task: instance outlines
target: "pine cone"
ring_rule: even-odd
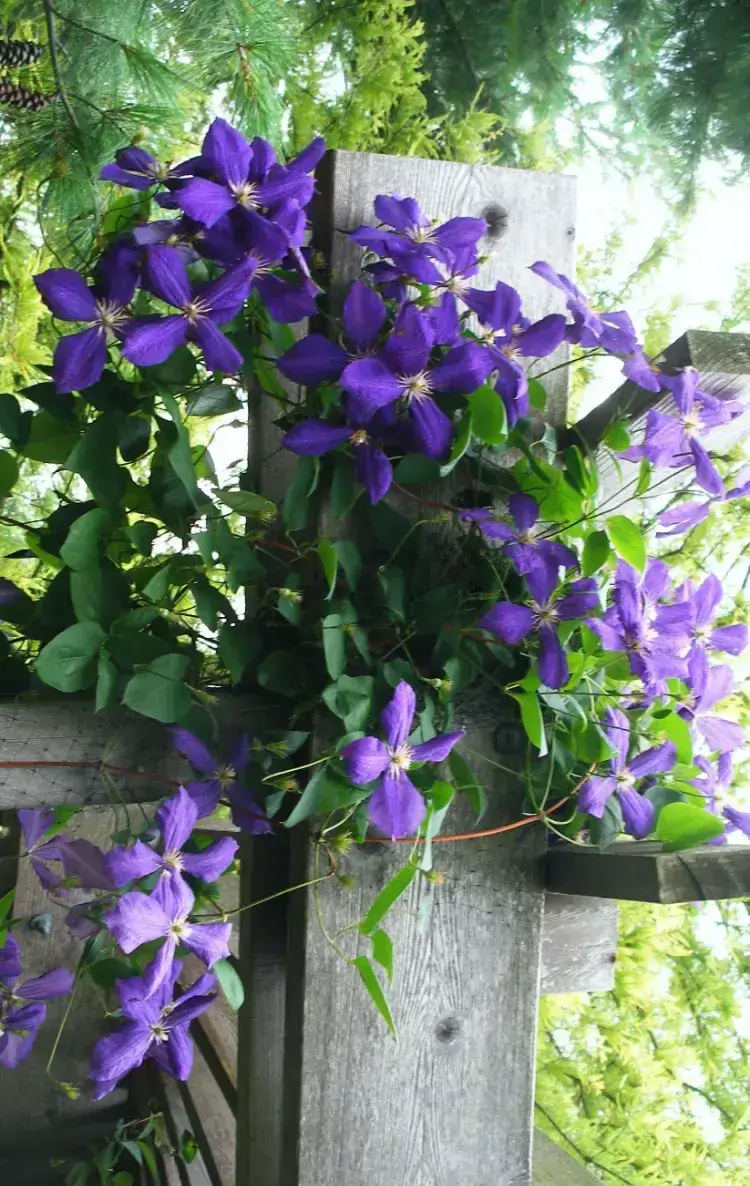
[[[0,42],[0,65],[11,67],[20,67],[29,65],[38,61],[44,52],[44,46],[34,42],[19,40],[5,40]]]
[[[33,91],[4,79],[0,79],[0,105],[18,108],[26,110],[40,110],[48,104],[53,96]]]

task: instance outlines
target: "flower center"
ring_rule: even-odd
[[[227,766],[217,771],[217,777],[222,787],[229,785],[236,781],[237,777],[237,772],[232,766]],[[294,591],[286,590],[284,591],[289,595]]]
[[[176,920],[171,923],[169,929],[169,933],[178,939],[182,939],[187,934],[188,928],[185,919],[180,920]]]
[[[421,399],[429,396],[432,390],[432,384],[430,376],[426,370],[415,375],[407,376],[397,376],[398,380],[403,385],[405,395],[410,399]]]
[[[154,1040],[158,1043],[165,1043],[168,1039],[168,1034],[166,1028],[160,1023],[158,1022],[151,1025],[150,1029]]]
[[[615,775],[615,780],[620,790],[627,789],[633,786],[636,780],[630,770],[627,768]]]
[[[536,542],[538,531],[537,527],[535,525],[517,533],[517,539],[519,543],[528,544],[532,544]]]
[[[183,857],[181,851],[177,850],[170,850],[163,855],[162,859],[163,863],[176,871],[180,871],[184,868],[183,861]]]
[[[698,626],[694,629],[693,636],[696,641],[705,642],[709,640],[712,632],[712,628],[710,624],[707,624],[702,626]]]
[[[113,301],[101,299],[96,301],[98,317],[98,321],[108,334],[112,334],[116,332],[119,327],[129,319],[130,315],[126,309]]]
[[[191,324],[195,324],[210,311],[210,306],[207,301],[201,298],[196,298],[183,305],[182,310],[186,318]]]
[[[455,275],[448,278],[445,283],[446,290],[460,297],[466,293],[470,287],[470,281],[466,278],[460,275]]]
[[[368,442],[368,437],[366,432],[364,429],[360,429],[353,433],[351,439],[351,443],[356,446],[360,446]]]
[[[536,622],[538,627],[554,625],[558,620],[558,611],[552,601],[543,607],[532,601],[531,606],[534,611],[536,618]]]
[[[691,437],[702,431],[702,422],[698,410],[694,410],[681,417],[684,431],[687,437]]]
[[[255,194],[257,187],[254,183],[247,181],[238,185],[234,184],[230,184],[230,189],[237,203],[247,209],[258,209],[260,204]]]
[[[434,241],[436,227],[429,225],[425,226],[414,226],[407,229],[406,236],[416,243],[429,243]]]
[[[501,348],[501,352],[507,359],[512,360],[518,358],[520,354],[518,346],[515,340],[511,339],[508,343]]]
[[[405,743],[394,749],[389,747],[390,760],[390,772],[395,774],[409,769],[412,763],[413,757],[413,749]]]

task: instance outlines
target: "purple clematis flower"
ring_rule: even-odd
[[[213,181],[201,176],[172,185],[175,203],[190,217],[209,228],[224,215],[237,210],[249,222],[261,240],[265,234],[266,213],[294,199],[302,208],[310,201],[315,183],[306,170],[315,166],[313,156],[298,159],[298,164],[288,167],[278,165],[272,145],[258,136],[250,144],[243,135],[220,117],[211,123],[202,145],[199,171],[212,174]]]
[[[132,189],[144,191],[158,184],[164,184],[173,179],[191,172],[194,160],[175,166],[157,161],[149,151],[136,146],[132,146],[115,152],[115,163],[104,166],[99,175],[101,180],[106,180]]]
[[[440,225],[433,223],[424,215],[415,199],[394,193],[389,195],[378,195],[374,202],[374,212],[382,227],[361,226],[348,236],[353,242],[384,258],[395,258],[401,255],[412,260],[430,257],[449,262],[452,253],[466,249],[474,249],[487,230],[486,220],[467,217],[453,218]]]
[[[312,389],[322,383],[337,381],[350,361],[370,355],[386,317],[386,309],[381,297],[362,281],[356,280],[352,286],[343,304],[342,317],[345,344],[341,345],[319,334],[310,334],[299,340],[276,361],[282,375],[294,382]]]
[[[479,619],[478,626],[491,632],[508,645],[517,645],[533,631],[539,634],[539,650],[538,667],[540,678],[547,688],[557,689],[566,682],[569,674],[566,656],[558,635],[557,624],[562,621],[573,621],[584,617],[598,606],[597,583],[591,578],[580,579],[570,584],[568,593],[562,596],[554,596],[558,580],[557,572],[543,564],[527,572],[525,579],[531,598],[530,605],[520,605],[509,602],[499,602]]]
[[[200,878],[207,883],[215,882],[226,870],[234,859],[239,844],[232,837],[221,837],[198,852],[182,852],[183,847],[192,834],[199,817],[198,803],[181,786],[177,792],[160,807],[156,814],[156,820],[161,835],[163,852],[159,853],[138,839],[131,848],[115,847],[107,856],[106,867],[114,885],[121,886],[159,871],[164,876],[178,876],[183,872]]]
[[[448,451],[453,434],[453,422],[439,409],[432,396],[433,392],[469,394],[478,388],[490,372],[491,364],[485,351],[477,344],[467,343],[452,348],[441,362],[430,366],[430,353],[435,339],[428,319],[412,304],[407,304],[398,314],[394,328],[379,356],[355,361],[348,364],[341,375],[340,383],[348,395],[346,409],[358,423],[367,424],[378,410],[403,399],[418,450],[438,459]]]
[[[632,354],[638,347],[636,333],[629,316],[624,311],[604,313],[592,310],[586,297],[568,277],[555,271],[547,262],[539,261],[532,265],[530,270],[563,292],[567,298],[567,306],[573,317],[573,325],[568,327],[566,334],[568,340],[585,348],[601,347],[609,353]]]
[[[652,361],[648,359],[641,347],[637,346],[630,358],[625,361],[622,372],[627,378],[642,388],[656,393],[662,389],[660,368]]]
[[[66,840],[61,849],[60,859],[62,864],[67,884],[86,889],[99,889],[110,890],[115,888],[107,869],[107,855],[94,844],[83,838]]]
[[[688,660],[687,684],[691,690],[686,700],[676,711],[701,734],[711,750],[730,751],[740,748],[744,743],[743,729],[736,722],[713,715],[712,709],[733,692],[734,678],[732,670],[726,665],[709,666],[706,651],[701,647],[693,649]]]
[[[423,743],[409,744],[408,740],[416,710],[416,695],[408,682],[401,681],[396,688],[392,699],[380,715],[386,742],[374,737],[365,737],[349,743],[341,752],[348,776],[355,785],[365,786],[377,779],[378,784],[369,802],[369,818],[380,831],[394,839],[413,834],[425,818],[426,810],[423,797],[408,777],[407,772],[413,764],[420,762],[442,762],[454,746],[464,735],[464,730],[441,735]]]
[[[46,1000],[70,994],[75,979],[74,974],[63,969],[55,969],[42,976],[21,982],[22,970],[18,943],[12,935],[8,935],[0,952],[0,1066],[12,1069],[28,1056],[35,1040],[38,1029],[46,1017]]]
[[[216,327],[235,318],[249,294],[254,266],[253,261],[247,261],[228,270],[219,279],[191,287],[180,250],[173,247],[157,245],[149,249],[143,275],[143,285],[168,304],[180,310],[178,314],[161,317],[137,317],[131,321],[122,351],[124,357],[138,366],[151,366],[164,361],[180,346],[189,340],[200,344],[206,364],[211,370],[235,373],[243,363],[242,355]]]
[[[50,869],[47,862],[61,860],[63,850],[67,843],[65,837],[57,836],[45,841],[44,836],[55,823],[55,813],[51,808],[21,809],[17,814],[31,864],[43,888],[47,890],[55,889],[60,886],[61,877]]]
[[[502,549],[508,556],[520,574],[525,575],[541,567],[547,570],[551,581],[556,583],[560,567],[567,569],[578,569],[578,559],[571,549],[553,540],[544,538],[539,527],[539,506],[531,496],[521,493],[513,493],[508,500],[510,513],[514,522],[514,527],[494,518],[491,511],[483,509],[464,511],[458,516],[463,520],[475,522],[483,535],[488,539],[504,541]]]
[[[367,491],[372,505],[381,500],[389,490],[393,480],[393,469],[387,454],[375,444],[365,427],[355,424],[351,426],[338,426],[319,419],[312,418],[301,421],[290,429],[283,437],[281,443],[284,447],[301,456],[319,456],[347,442],[353,446],[355,476]]]
[[[739,476],[737,486],[716,497],[710,498],[704,502],[696,501],[683,502],[677,506],[662,513],[658,517],[659,523],[670,529],[656,533],[660,538],[684,532],[704,521],[709,515],[714,504],[750,496],[750,470],[745,469]]]
[[[87,388],[99,380],[107,361],[107,343],[116,338],[122,340],[133,318],[128,307],[136,288],[138,271],[138,249],[124,241],[102,256],[93,285],[89,287],[79,273],[67,268],[54,268],[34,277],[34,282],[45,304],[54,316],[62,321],[87,323],[88,328],[60,338],[55,349],[52,372],[57,391],[63,393]]]
[[[690,604],[692,611],[691,649],[698,648],[708,651],[716,651],[738,656],[744,651],[748,644],[748,629],[746,625],[738,623],[722,627],[713,626],[723,595],[723,587],[716,575],[709,575],[701,585],[695,588],[691,581],[687,581],[678,591],[678,598]]]
[[[714,763],[702,755],[694,756],[693,763],[702,771],[702,776],[691,780],[692,784],[705,796],[707,810],[718,816],[722,816],[728,822],[727,812],[736,812],[736,810],[726,803],[726,795],[732,782],[733,772],[732,758],[730,752],[723,752]],[[724,845],[727,840],[727,833],[735,829],[730,825],[723,834],[713,838],[708,842],[713,845]]]
[[[613,793],[618,795],[627,832],[641,840],[652,831],[654,820],[654,805],[635,790],[635,784],[644,778],[665,773],[674,767],[676,760],[676,747],[670,740],[653,747],[628,760],[630,741],[630,723],[625,713],[618,709],[608,708],[605,714],[604,731],[616,752],[609,762],[611,772],[606,776],[593,775],[581,787],[578,799],[578,809],[597,818],[602,818],[608,800]]]
[[[238,826],[254,835],[272,832],[271,825],[248,791],[239,783],[239,775],[250,763],[250,742],[246,735],[240,734],[224,761],[216,758],[199,738],[184,729],[174,727],[171,732],[176,748],[204,778],[186,784],[185,789],[198,806],[198,819],[210,815],[216,808],[222,795],[228,796],[232,809],[232,818]]]
[[[162,1069],[177,1079],[186,1080],[192,1070],[193,1048],[189,1033],[189,1024],[216,1000],[216,977],[212,974],[204,974],[187,990],[174,1000],[174,988],[182,966],[178,960],[172,966],[168,977],[154,993],[150,993],[147,981],[139,977],[117,981],[124,1024],[116,1031],[100,1039],[93,1049],[89,1077],[97,1082],[93,1097],[98,1100],[107,1095],[119,1081],[148,1058],[154,1059]]]
[[[190,923],[189,916],[194,904],[194,895],[182,877],[160,877],[152,896],[135,891],[124,894],[105,918],[105,924],[124,952],[130,954],[143,944],[159,939],[165,940],[145,972],[149,995],[153,994],[170,975],[178,945],[183,945],[197,954],[209,968],[217,961],[229,955],[228,941],[231,931],[231,923],[198,922]]]

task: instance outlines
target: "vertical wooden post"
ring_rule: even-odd
[[[286,903],[286,950],[277,958],[277,993],[285,972],[286,1009],[283,1024],[267,1013],[268,1027],[255,1023],[255,1042],[238,1052],[239,1138],[248,1148],[239,1161],[241,1186],[330,1186],[335,1182],[381,1186],[432,1186],[438,1181],[466,1186],[528,1186],[530,1180],[536,1018],[539,989],[543,890],[539,866],[544,833],[530,828],[525,833],[440,848],[441,887],[419,878],[387,920],[397,956],[391,1001],[399,1036],[392,1039],[352,970],[343,965],[326,939],[358,919],[404,859],[403,846],[365,845],[348,859],[357,886],[349,893],[329,882]],[[347,239],[348,232],[371,219],[375,195],[398,191],[416,196],[426,212],[442,221],[461,214],[487,217],[498,234],[481,247],[490,256],[475,284],[488,289],[500,278],[520,289],[527,313],[535,318],[562,308],[561,296],[526,269],[539,258],[570,274],[574,260],[574,180],[553,175],[354,153],[330,153],[320,166],[314,244],[329,257],[336,282],[348,283],[359,271],[360,252]],[[482,720],[471,710],[469,748],[488,760],[472,759],[490,794],[489,827],[515,817],[520,800],[519,787],[494,767],[499,705],[486,705]],[[269,1096],[282,1101],[280,1147],[275,1154],[267,1119],[241,1104],[246,1076],[258,1098]],[[312,850],[300,830],[292,836],[292,880],[312,876]],[[567,382],[565,369],[550,375],[550,419],[563,423]],[[249,911],[247,953],[260,941],[260,915]],[[453,818],[457,827],[473,825],[468,810],[459,808]],[[269,1049],[284,1042],[283,1075]],[[525,747],[516,732],[514,761]],[[253,843],[255,861],[263,840]]]

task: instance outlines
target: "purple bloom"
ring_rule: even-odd
[[[713,715],[712,709],[733,691],[734,679],[731,669],[725,665],[709,666],[707,654],[703,647],[693,648],[688,661],[687,683],[691,690],[683,704],[676,711],[702,734],[710,750],[729,751],[740,748],[744,743],[743,731],[740,725],[733,721]]]
[[[44,836],[55,823],[55,813],[51,808],[21,809],[17,814],[31,864],[43,888],[47,890],[55,889],[60,885],[61,877],[50,869],[47,862],[61,860],[63,849],[68,841],[63,837],[55,837],[45,842]]]
[[[394,194],[378,195],[374,202],[374,212],[381,226],[377,227],[361,226],[348,236],[353,242],[384,258],[396,258],[401,255],[412,261],[429,257],[448,262],[452,253],[475,247],[487,230],[486,220],[467,217],[454,218],[441,225],[436,225],[424,215],[415,199]]]
[[[202,350],[206,364],[211,370],[235,373],[243,363],[242,356],[216,326],[234,319],[250,292],[254,263],[247,261],[228,270],[218,279],[205,284],[191,286],[180,251],[173,247],[157,245],[149,249],[143,275],[143,285],[168,304],[180,310],[179,315],[138,317],[131,321],[122,351],[124,357],[138,366],[151,366],[164,361],[180,346],[189,340],[197,342]]]
[[[143,944],[159,939],[165,940],[144,973],[151,996],[170,974],[178,946],[183,945],[197,954],[209,968],[218,960],[229,956],[228,940],[231,932],[231,923],[189,922],[189,916],[194,904],[194,894],[180,876],[160,877],[152,896],[135,891],[124,894],[105,918],[105,924],[124,952],[130,954]]]
[[[0,952],[0,1066],[12,1068],[18,1065],[30,1052],[39,1027],[46,1017],[46,1000],[69,994],[75,979],[74,974],[62,969],[55,969],[42,976],[21,982],[22,969],[18,944],[13,935],[8,935]]]
[[[70,269],[54,268],[34,277],[34,283],[53,316],[63,321],[87,323],[89,328],[63,337],[57,342],[53,364],[53,376],[58,393],[85,389],[99,380],[107,361],[107,343],[115,338],[122,339],[133,318],[128,307],[135,291],[137,280],[137,250],[125,242],[117,245],[101,259],[94,284],[90,288],[78,273]]]
[[[694,756],[693,762],[702,772],[702,776],[691,780],[693,785],[705,796],[707,809],[714,815],[722,815],[727,821],[727,811],[736,811],[725,802],[726,794],[731,784],[733,772],[732,754],[726,752],[719,754],[717,761],[713,762],[701,755]],[[725,832],[709,841],[712,845],[722,845],[726,843],[727,833],[733,830],[732,826],[725,828]]]
[[[159,853],[138,839],[131,848],[116,847],[108,855],[106,864],[107,870],[115,886],[121,886],[159,871],[164,876],[178,876],[183,872],[200,878],[207,883],[215,882],[226,870],[234,858],[238,847],[237,841],[230,837],[221,837],[199,852],[182,852],[183,847],[190,837],[199,817],[198,803],[181,786],[176,793],[159,808],[156,818],[162,840],[163,853]]]
[[[674,743],[668,741],[640,753],[629,760],[630,726],[628,718],[621,710],[609,708],[605,714],[604,731],[617,753],[609,760],[610,775],[590,777],[581,788],[578,799],[578,809],[600,819],[603,815],[607,801],[614,792],[618,796],[627,832],[640,839],[648,835],[652,829],[654,820],[654,806],[635,789],[635,784],[644,778],[664,773],[672,769],[676,761],[676,749]]]
[[[184,729],[174,727],[171,732],[177,750],[187,758],[194,770],[203,775],[203,779],[187,783],[184,788],[198,806],[198,819],[210,815],[216,808],[222,795],[227,795],[231,803],[233,820],[238,826],[254,835],[272,832],[270,824],[247,790],[240,785],[238,776],[250,763],[250,745],[248,736],[240,734],[224,760],[217,759],[199,738]]]
[[[92,1051],[90,1077],[97,1082],[93,1097],[99,1099],[108,1094],[122,1078],[149,1058],[154,1059],[162,1069],[177,1079],[186,1080],[192,1068],[193,1050],[188,1028],[191,1022],[208,1008],[216,998],[216,977],[212,974],[205,974],[177,998],[173,999],[174,988],[182,965],[175,961],[168,976],[156,991],[151,993],[146,979],[138,977],[117,982],[124,1022],[118,1030],[100,1039]]]
[[[104,166],[100,173],[100,178],[130,188],[144,191],[157,184],[162,184],[189,171],[194,161],[173,167],[169,164],[158,162],[147,150],[134,146],[119,150],[115,155],[115,163]]]
[[[706,651],[716,651],[738,656],[744,651],[748,643],[748,629],[746,625],[738,623],[722,627],[713,626],[723,595],[723,590],[720,580],[714,575],[709,575],[701,585],[695,588],[691,581],[686,582],[678,592],[679,599],[685,601],[691,606],[692,612],[691,649],[700,648]]]
[[[370,354],[386,317],[386,309],[381,297],[360,280],[354,282],[343,304],[342,318],[344,334],[344,345],[340,345],[319,334],[310,334],[299,340],[277,360],[277,365],[282,374],[293,382],[312,388],[322,383],[337,381],[350,361]]]
[[[471,393],[484,381],[492,367],[485,351],[473,342],[452,348],[441,362],[431,367],[430,355],[434,340],[431,324],[413,304],[407,304],[399,313],[393,330],[379,356],[348,363],[341,376],[341,385],[348,394],[347,410],[358,423],[367,424],[378,410],[400,400],[404,401],[417,448],[429,456],[439,458],[447,452],[452,438],[453,424],[432,399],[432,392]]]
[[[709,499],[704,502],[696,501],[683,502],[676,507],[661,513],[658,517],[660,524],[667,526],[670,530],[659,532],[658,537],[664,537],[685,532],[706,519],[711,511],[713,504],[750,496],[750,470],[745,469],[738,477],[738,484],[730,490]]]
[[[211,227],[224,215],[236,211],[250,224],[260,241],[267,234],[266,213],[292,200],[304,207],[313,195],[314,182],[305,169],[314,167],[312,156],[289,168],[277,164],[274,150],[268,142],[257,136],[251,143],[223,119],[217,118],[212,122],[204,139],[197,171],[210,173],[214,180],[201,176],[173,184],[174,201],[187,215],[207,227]]]
[[[413,834],[423,821],[426,811],[423,797],[408,777],[407,772],[413,764],[424,761],[442,762],[456,743],[464,736],[464,730],[442,735],[423,743],[409,744],[408,738],[412,728],[416,705],[415,693],[408,683],[401,681],[396,688],[392,699],[380,715],[386,742],[374,737],[365,737],[350,743],[341,751],[348,776],[355,785],[365,786],[377,779],[377,786],[369,802],[369,819],[379,830],[395,839]]]
[[[487,539],[504,541],[502,549],[508,556],[520,574],[525,575],[541,567],[547,570],[550,580],[556,583],[560,567],[567,569],[579,567],[574,551],[553,540],[544,538],[538,525],[540,507],[531,496],[517,492],[509,497],[509,509],[515,525],[515,529],[504,522],[495,520],[489,510],[473,510],[460,512],[461,519],[475,522],[482,533]]]
[[[569,592],[563,596],[555,596],[555,588],[558,582],[557,571],[543,564],[530,570],[525,577],[531,600],[530,605],[520,605],[510,602],[499,602],[478,620],[479,627],[490,631],[509,646],[518,645],[530,632],[537,631],[539,636],[539,650],[538,667],[540,678],[546,687],[556,689],[565,684],[569,674],[567,660],[557,632],[557,622],[578,620],[594,610],[598,604],[596,581],[591,578],[578,579],[569,586]]]
[[[637,350],[637,337],[629,315],[624,312],[603,313],[592,310],[586,297],[568,277],[555,271],[547,262],[539,261],[530,266],[532,271],[563,292],[567,298],[567,306],[573,317],[573,325],[568,327],[566,335],[568,340],[585,348],[601,347],[609,353],[630,354]]]
[[[107,868],[107,854],[85,838],[66,840],[61,849],[60,857],[66,881],[83,889],[113,889],[114,885]]]
[[[641,347],[637,346],[630,358],[627,359],[622,369],[622,373],[629,379],[644,389],[655,393],[661,390],[660,369],[648,359]]]
[[[383,498],[390,488],[393,476],[392,465],[386,453],[374,443],[366,428],[356,424],[352,426],[337,426],[319,419],[312,418],[300,421],[285,434],[281,442],[284,447],[301,456],[319,456],[348,442],[353,446],[355,476],[367,491],[372,505]]]

